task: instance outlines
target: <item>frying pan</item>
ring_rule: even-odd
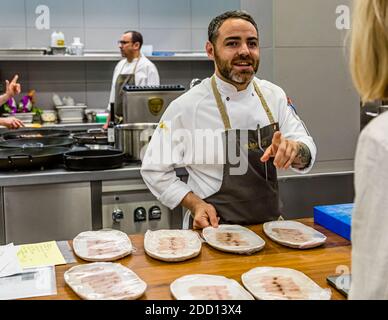
[[[13,139],[2,141],[0,141],[0,148],[20,148],[24,149],[31,148],[36,148],[59,147],[67,147],[73,145],[73,140],[69,138],[63,137],[46,137],[42,138],[35,138]]]
[[[71,151],[64,154],[64,161],[66,169],[75,170],[80,170],[84,171],[95,170],[102,170],[120,168],[123,164],[125,160],[125,154],[121,150],[115,149],[102,149],[96,150],[90,149],[92,150],[85,150]]]
[[[59,147],[50,147],[52,148],[47,148],[9,149],[0,150],[0,170],[18,170],[50,167],[56,165],[63,163],[63,154],[70,150],[69,148]]]
[[[66,137],[70,135],[70,131],[62,129],[58,129],[40,128],[39,129],[35,128],[27,128],[22,129],[12,130],[7,131],[1,135],[1,136],[3,140],[16,139],[29,139],[33,138],[54,137]]]

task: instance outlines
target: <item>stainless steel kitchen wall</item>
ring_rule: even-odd
[[[293,100],[301,117],[305,122],[318,147],[318,161],[353,159],[359,128],[359,98],[353,88],[350,77],[346,48],[346,37],[349,31],[351,0],[274,0],[274,82],[280,85]]]

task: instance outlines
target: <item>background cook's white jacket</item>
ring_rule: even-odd
[[[351,237],[352,243],[352,262],[351,271],[352,277],[349,299],[388,299],[388,284],[387,280],[388,266],[388,199],[387,195],[388,183],[388,113],[384,113],[366,125],[358,140],[355,162],[355,205],[352,215]]]
[[[179,205],[186,194],[191,191],[203,199],[219,191],[222,183],[223,169],[223,164],[193,164],[190,152],[190,146],[180,141],[172,141],[172,147],[179,148],[179,156],[177,160],[166,163],[152,163],[151,156],[153,149],[160,149],[161,142],[157,137],[163,129],[159,126],[153,135],[142,163],[141,174],[150,191],[166,206],[172,209]],[[175,130],[183,128],[190,130],[201,129],[224,130],[224,126],[212,91],[210,78],[208,78],[179,97],[170,104],[161,118],[161,122],[169,123],[172,127],[167,130]],[[228,113],[232,129],[256,129],[258,124],[262,127],[270,124],[268,117],[254,89],[253,82],[245,90],[239,91],[232,85],[216,77],[217,86]],[[281,88],[267,81],[255,78],[270,108],[275,120],[279,122],[280,130],[285,138],[303,142],[309,147],[312,157],[309,167],[302,170],[294,170],[303,173],[309,171],[314,164],[316,153],[316,146],[292,108],[287,105],[286,95]],[[176,175],[174,168],[184,166],[190,175],[187,184],[181,181]]]
[[[134,59],[130,62],[125,58],[119,61],[116,66],[114,70],[111,89],[108,107],[110,111],[110,103],[115,103],[115,88],[116,82],[118,75],[123,74],[129,74],[133,73],[136,63],[139,59],[139,62],[136,68],[135,81],[135,85],[139,86],[152,85],[159,85],[160,81],[158,71],[155,65],[145,56],[141,55],[141,57]]]

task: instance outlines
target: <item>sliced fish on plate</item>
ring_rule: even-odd
[[[75,237],[73,241],[73,246],[75,254],[86,261],[113,261],[129,255],[132,251],[132,243],[126,234],[118,230],[104,229],[103,230],[82,232]]]
[[[314,229],[299,222],[295,221],[289,221],[285,220],[283,221],[276,221],[268,222],[263,224],[263,229],[266,235],[274,241],[289,247],[302,249],[306,249],[316,247],[321,245],[325,243],[327,237],[320,232]]]
[[[162,230],[152,231],[148,230],[145,235],[144,244],[145,252],[150,256],[156,259],[169,262],[174,262],[183,261],[195,257],[200,254],[202,243],[198,234],[191,230]]]
[[[224,224],[219,226],[218,228],[210,227],[203,228],[202,235],[206,242],[211,246],[219,250],[232,253],[245,254],[251,254],[260,250],[265,246],[265,241],[259,236],[255,233],[249,229],[238,225],[228,225]]]
[[[251,294],[244,289],[237,281],[227,278],[223,276],[202,274],[194,274],[180,277],[170,284],[170,288],[171,292],[175,299],[180,300],[254,300]]]
[[[257,267],[241,275],[243,286],[257,299],[264,300],[330,300],[331,296],[331,292],[330,289],[323,289],[317,284],[303,273],[293,269],[285,268],[263,267]]]
[[[65,281],[77,295],[86,300],[133,300],[141,297],[144,293],[147,287],[146,283],[134,272],[118,263],[104,262],[96,262],[93,263],[78,265],[65,272],[64,277]]]

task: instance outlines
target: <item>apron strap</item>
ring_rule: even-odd
[[[222,120],[224,124],[225,130],[227,130],[231,129],[230,121],[225,107],[222,101],[222,99],[220,94],[217,88],[216,83],[215,77],[213,74],[211,81],[212,88],[217,104],[217,106],[221,115]]]
[[[253,79],[253,84],[256,92],[260,99],[262,105],[267,115],[270,122],[270,124],[274,124],[275,122],[274,118],[270,109],[259,87],[255,81]]]
[[[141,54],[136,62],[132,73],[128,74],[124,80],[121,86],[120,85],[119,94],[122,95],[123,93],[123,89],[124,87],[132,76],[134,77],[134,84],[135,82],[135,77],[137,66],[141,58]]]
[[[213,75],[211,79],[211,84],[213,92],[214,95],[216,100],[217,106],[221,115],[222,120],[224,124],[225,129],[227,130],[231,129],[230,120],[220,94],[217,88],[215,77],[215,75]],[[271,124],[274,124],[275,122],[274,118],[270,109],[267,103],[256,82],[253,79],[253,84],[256,92],[266,113]]]

